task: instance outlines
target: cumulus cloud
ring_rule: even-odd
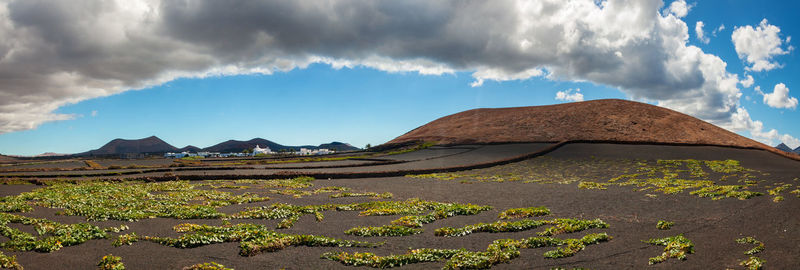
[[[679,18],[685,17],[689,13],[690,9],[695,5],[690,5],[685,2],[685,0],[676,0],[671,3],[668,9],[668,12]]]
[[[431,75],[465,72],[472,74],[475,88],[487,81],[522,80],[538,76],[553,80],[588,81],[617,88],[633,99],[648,100],[720,125],[730,125],[741,95],[738,75],[727,72],[725,61],[688,44],[689,29],[682,19],[692,7],[683,0],[673,1],[666,8],[661,0],[547,0],[543,1],[499,0],[495,1],[425,0],[391,1],[327,0],[322,1],[106,0],[49,1],[45,0],[0,0],[0,85],[0,133],[34,128],[44,122],[70,119],[76,116],[53,113],[61,106],[88,99],[161,84],[175,79],[238,74],[269,74],[324,63],[336,68],[363,66],[390,72],[414,72]],[[748,50],[745,58],[770,61],[775,52],[764,57]]]
[[[726,28],[724,24],[721,24],[721,25],[712,31],[712,35],[716,37],[718,33],[722,31]]]
[[[576,89],[569,89],[562,91],[557,91],[555,99],[557,100],[575,102],[583,101],[584,99],[583,94],[580,93],[580,89]]]
[[[704,23],[701,21],[697,21],[695,25],[695,31],[697,39],[706,44],[708,44],[710,42],[710,38],[706,36],[704,30],[703,31]]]
[[[798,99],[793,97],[789,96],[789,89],[784,83],[780,83],[774,86],[773,93],[763,93],[763,102],[769,106],[774,108],[795,109],[798,104]]]
[[[800,146],[800,139],[799,139],[788,134],[781,134],[775,129],[765,130],[763,122],[752,119],[746,109],[742,107],[738,107],[736,113],[733,114],[732,121],[732,129],[741,131],[745,130],[749,132],[752,138],[770,146],[774,146],[782,142],[793,149]]]
[[[780,31],[779,27],[769,24],[767,20],[763,19],[755,28],[749,25],[746,26],[736,27],[731,36],[736,51],[739,57],[751,65],[746,69],[754,71],[768,71],[777,68],[781,68],[780,64],[772,59],[776,56],[788,54],[792,49],[791,45],[788,49],[781,48],[784,40],[779,35]],[[790,37],[787,37],[786,42],[790,41]]]
[[[744,88],[748,88],[752,86],[754,83],[754,79],[751,75],[747,75],[747,77],[739,82]]]

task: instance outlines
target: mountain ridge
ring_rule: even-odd
[[[291,149],[298,150],[302,148],[317,149],[321,148],[332,149],[336,151],[342,151],[357,150],[359,149],[348,144],[334,141],[330,143],[322,144],[318,146],[309,145],[297,146],[286,146],[261,138],[255,138],[247,141],[229,140],[204,148],[200,148],[192,145],[188,145],[182,148],[178,148],[167,143],[155,136],[152,136],[140,139],[113,139],[100,148],[73,155],[78,156],[107,156],[133,154],[162,154],[168,152],[197,152],[201,151],[216,152],[241,152],[246,149],[252,149],[257,145],[261,147],[268,147],[274,151],[287,150]]]

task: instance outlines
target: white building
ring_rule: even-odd
[[[301,155],[319,155],[332,154],[334,151],[327,149],[318,149],[314,150],[305,148],[301,148],[299,152],[295,152],[296,154]]]
[[[260,146],[258,145],[254,148],[253,149],[251,155],[254,156],[260,154],[271,154],[273,153],[269,147],[264,148],[260,148]]]
[[[187,152],[183,152],[179,153],[168,152],[167,154],[166,152],[164,156],[167,158],[181,158],[191,155]]]

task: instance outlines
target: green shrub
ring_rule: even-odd
[[[228,268],[223,265],[220,264],[215,262],[208,262],[204,263],[199,263],[191,266],[185,267],[184,266],[183,270],[233,270],[232,268]]]
[[[6,255],[1,252],[0,253],[0,267],[6,269],[10,269],[21,270],[24,268],[16,261],[16,256],[10,256]]]
[[[358,227],[352,228],[346,231],[345,230],[345,234],[368,237],[371,236],[406,236],[420,233],[424,230],[395,225],[385,225],[387,226],[375,227]]]
[[[549,215],[551,210],[543,206],[541,207],[516,208],[514,208],[505,210],[499,214],[499,219],[506,219],[521,218],[542,216]]]
[[[766,249],[764,243],[752,237],[748,236],[743,238],[736,239],[736,242],[740,244],[754,244],[757,246],[749,250],[744,253],[746,255],[753,255],[761,252]]]
[[[668,230],[676,223],[667,221],[661,220],[660,219],[657,223],[657,224],[656,228],[660,230]]]
[[[385,199],[392,198],[393,194],[389,192],[380,193],[372,192],[353,193],[347,192],[342,192],[344,193],[339,193],[330,195],[329,197],[332,198],[354,197],[369,197],[377,199]]]
[[[112,245],[116,247],[124,245],[131,245],[139,240],[139,238],[136,234],[135,232],[129,234],[119,235],[117,239],[113,242],[112,241]]]
[[[106,231],[96,226],[87,223],[67,224],[63,224],[44,219],[40,219],[5,213],[0,213],[0,234],[10,239],[0,244],[0,248],[4,248],[15,251],[27,251],[50,252],[58,250],[65,246],[70,246],[80,244],[92,239],[101,239],[107,237]],[[26,225],[32,225],[39,235],[39,238],[15,228],[8,226],[9,223],[16,223]]]
[[[346,265],[357,266],[366,266],[376,268],[387,268],[423,262],[433,262],[447,260],[444,269],[484,269],[500,263],[507,263],[520,255],[519,249],[567,245],[572,246],[562,249],[545,252],[544,257],[549,258],[557,258],[573,256],[585,248],[585,246],[610,240],[612,238],[604,233],[586,235],[580,239],[560,239],[548,237],[533,237],[519,240],[507,239],[496,240],[487,247],[486,251],[473,252],[462,249],[411,249],[407,254],[397,255],[379,256],[372,253],[329,252],[322,255],[322,258],[339,262]]]
[[[766,262],[766,260],[753,256],[751,256],[746,260],[741,261],[739,265],[744,266],[749,270],[759,270],[763,269],[764,265]]]
[[[117,256],[113,256],[112,254],[107,254],[109,255],[104,256],[97,265],[98,269],[107,270],[124,270],[125,268],[123,263],[121,257]]]
[[[358,241],[344,240],[321,236],[277,233],[262,225],[242,223],[228,226],[214,226],[194,224],[180,224],[174,227],[175,231],[185,233],[178,238],[145,236],[140,239],[178,248],[190,248],[217,243],[230,242],[240,242],[240,255],[245,256],[251,256],[263,252],[273,252],[281,250],[289,246],[303,246],[365,247],[375,247],[383,244]]]
[[[694,253],[694,246],[692,242],[681,234],[676,236],[650,239],[644,242],[655,245],[665,246],[664,251],[660,256],[649,258],[649,264],[654,264],[662,262],[669,258],[676,258],[680,260],[686,260],[686,255]]]

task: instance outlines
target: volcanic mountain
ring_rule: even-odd
[[[385,145],[391,145],[423,141],[434,142],[441,144],[460,144],[522,142],[554,142],[577,141],[659,144],[686,144],[727,146],[762,149],[777,153],[781,151],[685,114],[661,107],[638,102],[614,99],[597,100],[553,105],[524,107],[484,109],[474,109],[443,117],[426,124],[390,141]]]
[[[316,149],[321,148],[332,149],[336,151],[356,150],[359,149],[348,144],[337,142],[333,142],[329,144],[322,144],[319,146],[303,145],[305,146],[286,146],[261,138],[255,138],[248,141],[229,140],[210,147],[205,148],[202,150],[213,152],[220,152],[224,153],[229,152],[240,152],[246,149],[251,149],[258,145],[263,148],[268,147],[273,151],[288,150],[292,149],[297,150],[301,148]]]
[[[780,145],[775,146],[776,149],[781,150],[783,151],[792,153],[793,151],[792,149],[783,143],[778,144]]]
[[[188,146],[178,149],[177,152],[199,152],[204,150],[200,148],[192,145],[188,145]]]
[[[359,150],[359,148],[353,146],[347,143],[337,142],[336,141],[326,144],[322,144],[318,146],[318,148],[329,149],[336,151],[346,151]]]
[[[155,136],[151,136],[146,138],[136,140],[116,139],[109,142],[100,148],[76,155],[113,155],[137,153],[155,153],[174,152],[179,149],[167,143]]]

